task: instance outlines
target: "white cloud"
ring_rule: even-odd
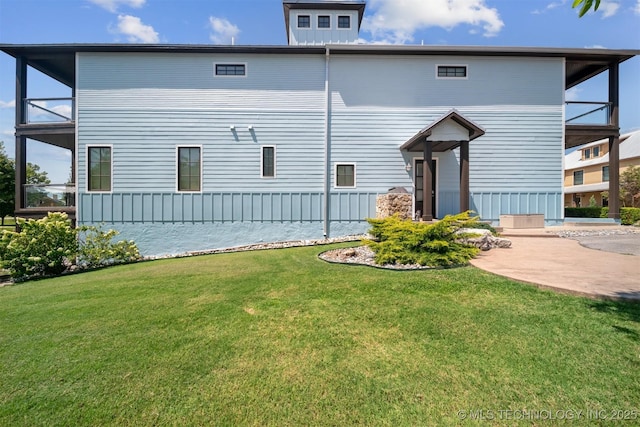
[[[637,3],[635,7],[634,8],[634,12],[638,15],[640,15],[640,0],[637,0]]]
[[[143,24],[139,17],[127,15],[119,15],[117,28],[109,30],[114,33],[125,35],[130,43],[158,43],[159,39],[159,35],[151,26]]]
[[[6,102],[1,100],[0,101],[0,108],[15,108],[15,100],[7,101]]]
[[[101,7],[113,13],[115,13],[120,5],[128,6],[134,8],[140,8],[145,4],[146,0],[88,0],[88,1]]]
[[[239,28],[226,19],[212,16],[209,19],[209,25],[213,32],[210,35],[210,39],[213,43],[218,44],[231,44],[233,42],[240,32]]]
[[[483,35],[489,37],[497,35],[504,25],[496,8],[487,7],[484,0],[431,0],[427,2],[423,0],[370,0],[370,8],[376,11],[363,22],[363,29],[371,33],[375,40],[387,40],[396,44],[412,42],[414,33],[420,29],[431,27],[441,27],[447,29],[451,29],[461,24],[466,24],[474,26],[481,26],[484,31]]]
[[[578,101],[580,97],[580,92],[582,92],[582,88],[580,88],[576,86],[573,87],[565,91],[565,101],[571,102],[572,101]]]
[[[7,136],[14,136],[15,134],[15,130],[11,129],[9,129],[2,131],[1,134]]]
[[[606,49],[606,47],[601,45],[593,45],[589,46],[585,46],[586,49]]]
[[[549,3],[546,7],[542,10],[537,9],[532,12],[534,14],[541,14],[546,12],[547,11],[552,10],[565,5],[566,4],[568,0],[560,0],[562,1],[557,1]]]
[[[602,0],[601,5],[600,3],[599,11],[602,11],[603,14],[602,18],[608,18],[615,15],[620,7],[619,3],[615,1]]]

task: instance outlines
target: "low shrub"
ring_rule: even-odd
[[[620,207],[620,217],[622,225],[633,225],[640,220],[640,208],[626,207]],[[607,207],[602,208],[603,212],[602,218],[608,218],[609,208]]]
[[[140,254],[138,249],[134,242],[125,240],[113,242],[113,238],[119,234],[116,230],[112,230],[104,231],[101,226],[82,226],[77,229],[79,244],[78,254],[76,262],[79,268],[96,268],[116,264],[132,262],[140,259]]]
[[[453,216],[449,215],[435,223],[431,224],[402,220],[396,215],[383,219],[367,219],[372,226],[369,232],[376,240],[364,242],[375,252],[375,261],[379,264],[416,264],[428,266],[442,266],[447,267],[465,264],[479,252],[476,247],[457,241],[464,236],[456,232],[467,225],[477,223],[478,217],[471,217],[471,212],[466,212]]]
[[[57,275],[66,270],[72,263],[77,253],[77,247],[76,234],[66,214],[62,213],[49,213],[47,217],[39,220],[31,220],[17,219],[21,232],[3,231],[0,240],[0,258],[3,268],[7,269],[14,278],[21,278],[35,276]]]
[[[91,268],[133,261],[141,258],[135,242],[129,241],[112,242],[117,233],[115,230],[103,231],[100,227],[88,226],[73,228],[67,215],[63,213],[49,213],[44,219],[17,220],[21,232],[3,231],[0,237],[0,266],[9,271],[13,278],[20,280],[38,276],[58,275],[75,266],[79,268]]]
[[[620,209],[621,223],[624,225],[633,225],[639,221],[640,221],[640,208],[624,207]]]
[[[606,212],[605,214],[603,210],[607,208],[599,207],[565,207],[565,217],[574,218],[601,218],[606,217]]]

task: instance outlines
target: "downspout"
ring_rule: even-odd
[[[325,124],[324,147],[324,204],[323,227],[323,232],[324,238],[328,238],[330,233],[330,150],[330,133],[331,129],[330,120],[330,108],[331,104],[329,79],[330,63],[330,50],[328,46],[326,47],[325,62]]]

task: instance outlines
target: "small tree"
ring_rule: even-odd
[[[0,140],[0,211],[1,225],[4,225],[4,218],[8,215],[13,215],[15,207],[15,175],[14,162],[7,157],[4,147],[4,143]]]
[[[634,166],[629,166],[620,176],[620,198],[624,206],[635,207],[640,207],[640,167]]]

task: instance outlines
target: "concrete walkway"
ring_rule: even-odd
[[[621,236],[596,236],[569,238],[560,238],[556,233],[563,230],[576,230],[575,227],[549,227],[544,229],[504,230],[502,236],[512,241],[512,249],[494,249],[480,254],[471,264],[484,270],[516,280],[563,292],[596,298],[615,299],[631,299],[640,301],[640,234]],[[616,249],[624,253],[615,253]]]

